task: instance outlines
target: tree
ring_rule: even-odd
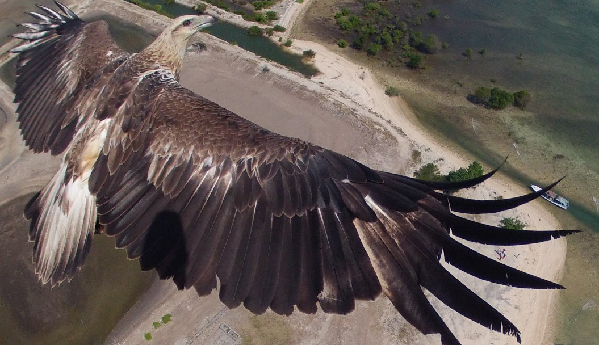
[[[316,53],[311,49],[309,50],[307,50],[303,51],[303,56],[308,58],[311,59],[315,57]]]
[[[489,100],[491,97],[491,90],[488,88],[484,87],[480,87],[475,90],[474,97],[474,99],[475,103],[484,104],[486,105]]]
[[[503,218],[500,222],[500,225],[502,228],[516,230],[523,230],[526,226],[526,224],[519,219],[517,218],[505,217],[507,218]]]
[[[392,86],[388,86],[385,91],[385,94],[390,97],[399,96],[400,94],[400,90],[396,87]]]
[[[524,89],[513,94],[514,99],[513,104],[515,106],[523,110],[526,106],[530,100],[531,98],[530,94],[526,91]]]
[[[420,54],[416,53],[409,53],[409,59],[407,63],[406,64],[409,68],[416,69],[420,67],[422,61],[422,57]]]
[[[261,36],[263,35],[263,31],[260,27],[256,26],[251,26],[248,30],[248,35],[253,36]]]
[[[267,11],[266,14],[267,19],[270,21],[278,19],[278,16],[276,12],[274,11]]]
[[[435,9],[431,9],[427,14],[432,18],[436,18],[439,14],[439,11]]]
[[[205,12],[207,8],[207,5],[203,3],[197,3],[199,4],[195,5],[193,9],[200,14]]]
[[[488,107],[496,110],[500,110],[505,108],[506,106],[514,103],[514,96],[510,93],[495,86],[491,91],[491,96],[487,103],[488,103]]]
[[[446,177],[446,180],[452,182],[457,182],[476,178],[482,176],[484,173],[482,166],[476,161],[475,161],[469,165],[467,169],[465,168],[460,168],[457,170],[450,171]]]
[[[375,56],[379,53],[382,48],[382,47],[380,44],[374,43],[369,46],[367,53],[370,56]]]
[[[428,163],[420,168],[419,170],[414,173],[415,177],[418,179],[429,181],[435,181],[439,182],[445,180],[444,176],[440,174],[439,170],[437,165],[433,163]]]

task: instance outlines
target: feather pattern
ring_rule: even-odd
[[[192,33],[182,35],[184,20],[199,21],[198,28],[212,21],[207,15],[179,18],[143,52],[131,56],[121,51],[109,36],[106,22],[85,23],[64,5],[57,3],[59,11],[40,6],[44,14],[30,13],[40,22],[23,24],[28,31],[13,35],[25,42],[12,51],[19,53],[15,94],[20,129],[27,145],[37,152],[66,153],[62,167],[50,183],[28,204],[25,214],[31,220],[30,237],[34,243],[34,259],[41,281],[54,284],[72,277],[89,251],[96,220],[130,257],[139,259],[142,270],[155,269],[162,280],[172,278],[179,289],[194,287],[201,296],[209,293],[220,283],[219,299],[231,309],[242,304],[253,313],[273,312],[288,315],[295,310],[313,314],[319,307],[326,312],[344,314],[353,311],[357,299],[373,300],[382,292],[405,318],[422,333],[439,333],[443,344],[460,344],[424,296],[423,286],[458,313],[496,331],[520,337],[517,327],[441,267],[440,258],[473,275],[492,282],[527,288],[557,288],[561,286],[489,259],[453,239],[450,234],[485,244],[518,245],[550,240],[576,231],[510,231],[464,219],[451,211],[474,213],[491,212],[512,208],[539,197],[540,193],[499,201],[470,200],[437,192],[475,186],[493,175],[496,169],[478,179],[457,183],[427,182],[372,169],[345,156],[295,138],[283,137],[248,121],[177,84],[185,44]]]

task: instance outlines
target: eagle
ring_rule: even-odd
[[[63,156],[61,166],[48,184],[27,203],[24,213],[30,221],[29,238],[33,243],[33,263],[42,283],[58,284],[71,278],[84,263],[97,231],[115,237],[116,247],[125,248],[129,259],[139,259],[141,270],[155,270],[161,279],[172,279],[179,289],[194,288],[201,297],[218,288],[219,298],[229,309],[242,305],[256,315],[269,310],[289,316],[294,310],[313,314],[318,308],[327,313],[347,314],[355,308],[355,300],[373,300],[383,293],[407,321],[424,334],[440,334],[443,345],[460,343],[429,302],[423,288],[457,312],[487,328],[514,336],[520,341],[520,330],[509,320],[450,274],[441,264],[441,260],[485,281],[522,288],[561,289],[560,285],[526,273],[486,257],[456,240],[453,236],[488,245],[523,245],[565,236],[577,230],[518,231],[482,224],[455,214],[500,212],[534,200],[556,184],[534,193],[504,200],[471,200],[447,192],[472,187],[492,176],[497,169],[475,179],[459,182],[432,182],[372,169],[348,157],[311,143],[271,132],[182,87],[178,82],[189,37],[215,21],[210,15],[179,16],[143,51],[130,55],[113,42],[106,21],[85,22],[64,5],[56,1],[57,10],[38,5],[42,13],[30,12],[36,23],[23,23],[24,31],[13,36],[24,41],[12,51],[18,54],[15,96],[20,131],[29,150]]]

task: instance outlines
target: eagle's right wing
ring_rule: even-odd
[[[85,89],[88,84],[98,78],[106,78],[130,55],[120,49],[110,36],[107,23],[102,21],[87,23],[77,17],[73,12],[63,5],[56,2],[63,13],[59,13],[43,6],[38,7],[47,14],[29,13],[40,22],[21,24],[30,30],[12,36],[27,41],[11,51],[19,53],[14,103],[19,103],[17,110],[19,125],[27,146],[36,152],[51,152],[56,155],[64,151],[72,139],[77,127],[78,120],[83,115],[77,106],[81,104],[81,96],[90,91]]]

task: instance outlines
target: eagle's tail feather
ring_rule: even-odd
[[[26,205],[25,216],[32,221],[29,235],[30,241],[35,242],[33,250],[33,259],[39,278],[44,284],[49,282],[53,285],[58,284],[66,279],[71,280],[78,268],[83,264],[91,246],[97,216],[95,198],[89,191],[86,183],[80,179],[65,176],[67,168],[63,165],[47,186]]]

